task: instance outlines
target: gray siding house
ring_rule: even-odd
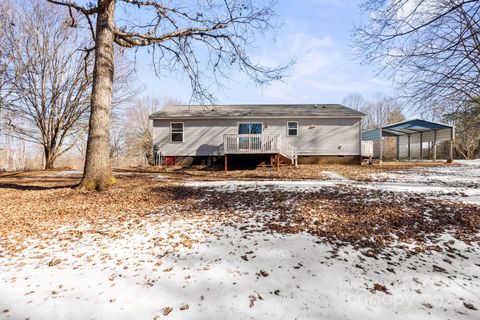
[[[153,139],[154,149],[163,159],[164,164],[182,164],[186,165],[209,159],[230,159],[235,159],[258,156],[269,159],[273,163],[279,164],[281,160],[290,164],[332,162],[357,163],[361,162],[361,121],[364,114],[337,104],[310,104],[308,105],[217,105],[203,106],[181,105],[171,106],[151,115],[150,118],[153,122]]]

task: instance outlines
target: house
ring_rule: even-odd
[[[278,164],[282,161],[293,164],[338,163],[361,163],[361,121],[364,114],[338,104],[304,104],[300,105],[211,105],[207,106],[177,105],[168,107],[149,116],[153,123],[153,137],[154,149],[167,165],[179,164],[184,165],[199,163],[211,163],[217,161],[224,161],[225,165],[240,161],[244,162],[251,158]]]

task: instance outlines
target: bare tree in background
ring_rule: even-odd
[[[122,125],[118,123],[118,124],[113,123],[113,124],[110,137],[110,158],[115,167],[119,167],[119,156],[124,152],[125,146],[125,133],[124,129]]]
[[[359,53],[367,63],[377,64],[381,66],[379,70],[384,76],[395,79],[400,97],[404,98],[410,105],[423,108],[429,108],[436,105],[448,103],[460,108],[465,102],[480,97],[480,0],[364,0],[363,8],[369,15],[369,22],[355,30],[355,43]]]
[[[364,110],[367,104],[367,101],[361,94],[357,93],[352,93],[343,98],[342,103],[345,106],[354,110],[358,111],[363,112],[362,110]]]
[[[161,99],[154,97],[146,97],[139,100],[125,111],[125,126],[126,146],[129,157],[133,158],[137,155],[141,155],[145,162],[151,165],[154,165],[153,152],[153,133],[152,122],[149,118],[150,115],[164,107],[179,103],[171,99]]]
[[[157,70],[167,70],[184,72],[190,80],[194,97],[201,101],[212,99],[207,74],[212,74],[213,84],[219,84],[218,77],[225,79],[229,77],[231,67],[236,67],[256,82],[261,84],[280,79],[285,68],[265,67],[251,61],[246,50],[253,42],[256,35],[261,34],[273,28],[271,21],[274,7],[272,1],[232,0],[188,1],[182,0],[163,1],[123,0],[98,0],[85,6],[76,1],[46,0],[52,3],[64,6],[71,12],[76,11],[83,14],[96,45],[88,50],[94,51],[95,58],[87,150],[84,173],[80,188],[88,189],[104,190],[114,183],[109,159],[110,129],[110,118],[114,69],[114,45],[125,48],[148,47]]]
[[[446,120],[454,121],[455,127],[455,148],[460,155],[467,159],[474,159],[480,155],[480,99],[476,99],[465,104],[461,110],[456,109],[455,111],[446,115]]]
[[[8,26],[3,38],[5,54],[14,58],[9,61],[6,81],[10,96],[9,102],[5,105],[4,122],[10,133],[22,139],[42,146],[44,153],[44,169],[53,168],[56,159],[71,148],[80,130],[85,127],[88,114],[90,93],[92,81],[87,78],[85,69],[91,69],[91,64],[78,49],[75,43],[78,39],[74,30],[69,28],[66,22],[67,16],[58,15],[47,3],[34,1],[21,7],[17,6],[6,19]]]
[[[6,85],[7,79],[7,73],[9,62],[13,57],[9,55],[8,51],[5,49],[8,48],[6,41],[6,34],[11,26],[9,25],[9,21],[8,17],[12,14],[12,6],[10,1],[5,1],[0,3],[0,117],[1,115],[2,109],[7,102],[7,100],[9,97],[9,92]]]
[[[369,129],[374,128],[378,128],[388,124],[396,123],[405,120],[403,113],[402,106],[395,98],[379,95],[374,99],[368,102],[363,112],[366,113],[366,117],[364,119],[365,127]]]
[[[366,130],[369,129],[378,128],[384,125],[399,122],[405,120],[404,111],[404,107],[394,98],[386,96],[380,95],[371,100],[367,100],[357,93],[353,93],[346,96],[342,101],[343,104],[348,107],[359,111],[365,113],[366,115],[362,121],[362,128]]]

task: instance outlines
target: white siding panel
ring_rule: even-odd
[[[451,129],[449,128],[445,128],[447,129],[441,129],[437,130],[437,142],[444,141],[449,141],[451,138]],[[423,142],[435,141],[434,140],[434,131],[432,130],[424,132],[423,133]]]
[[[299,119],[293,118],[291,119],[256,119],[251,122],[262,122],[264,127],[264,133],[273,134],[280,134],[282,141],[296,147],[300,155],[359,155],[360,149],[360,119]],[[227,119],[223,120],[184,120],[184,143],[170,143],[170,123],[177,120],[171,120],[154,120],[153,138],[155,144],[157,144],[162,155],[175,156],[207,156],[218,155],[219,147],[223,144],[223,134],[236,134],[238,122],[248,122],[248,120]],[[287,121],[298,121],[298,136],[287,136]]]
[[[437,142],[442,141],[450,141],[451,137],[451,133],[452,129],[448,128],[445,129],[437,130]]]
[[[422,136],[423,144],[423,155],[424,159],[427,159],[433,157],[432,144],[429,146],[428,142],[433,142],[434,135],[432,130],[427,132],[423,132]],[[411,134],[411,159],[420,159],[420,134]],[[400,159],[408,159],[408,135],[401,135],[400,138]],[[441,141],[450,141],[451,129],[448,128],[446,129],[437,130],[437,147]],[[440,153],[438,156],[440,157]]]
[[[434,139],[434,131],[427,131],[422,133],[422,141],[425,142],[433,141]]]
[[[411,150],[411,158],[414,159],[420,159],[420,133],[410,134]]]

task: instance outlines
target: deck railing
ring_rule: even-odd
[[[280,139],[280,135],[276,134],[225,134],[224,139],[223,150],[224,154],[271,154],[280,153],[280,149],[281,144]]]
[[[297,165],[297,157],[298,159],[297,151],[296,147],[292,146],[293,145],[282,144],[281,146],[280,153],[291,160],[292,161],[292,165]]]

